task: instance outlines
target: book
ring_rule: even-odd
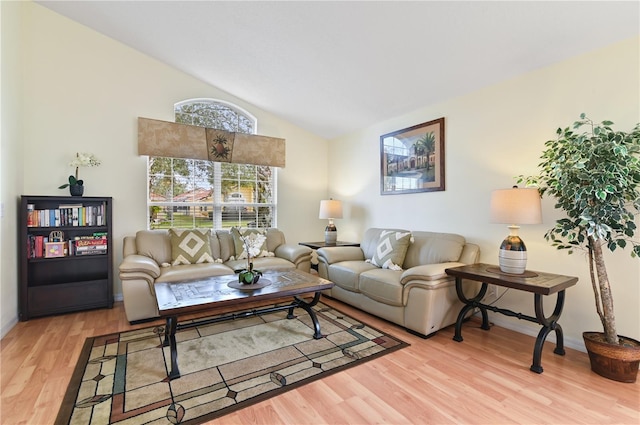
[[[107,240],[102,238],[98,238],[100,239],[82,239],[76,240],[76,247],[98,246],[106,246],[107,244]]]
[[[107,250],[88,250],[84,251],[76,251],[75,255],[77,256],[96,255],[103,255],[107,254]]]

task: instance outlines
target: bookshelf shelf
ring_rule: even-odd
[[[112,232],[112,197],[81,197],[21,196],[19,219],[20,278],[19,283],[19,319],[23,321],[36,317],[94,308],[113,307],[113,255]],[[82,256],[88,249],[93,254]]]

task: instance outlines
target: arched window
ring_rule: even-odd
[[[248,165],[176,158],[154,157],[148,158],[148,186],[149,228],[153,229],[174,227],[187,228],[202,228],[211,227],[215,229],[229,228],[234,226],[267,228],[276,226],[275,167]],[[251,114],[227,102],[209,99],[191,99],[174,104],[175,122],[225,130],[252,134],[256,134],[257,120]]]

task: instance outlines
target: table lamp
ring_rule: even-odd
[[[526,246],[518,234],[519,224],[538,224],[542,222],[540,194],[537,188],[519,188],[515,185],[512,189],[494,190],[491,197],[491,222],[509,224],[510,233],[501,244],[499,251],[499,264],[501,272],[513,274],[522,274],[526,271],[527,255]]]
[[[330,199],[328,200],[321,200],[319,214],[319,219],[328,219],[329,223],[325,229],[325,243],[328,245],[335,245],[337,242],[337,229],[333,222],[333,219],[342,218],[342,206],[341,201]]]

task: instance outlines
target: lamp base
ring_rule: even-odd
[[[329,224],[325,229],[325,244],[330,245],[335,245],[337,242],[337,229],[335,225]]]
[[[516,235],[509,235],[502,243],[499,250],[499,262],[500,270],[505,273],[516,274],[522,274],[526,271],[527,255],[526,246],[522,240]]]

